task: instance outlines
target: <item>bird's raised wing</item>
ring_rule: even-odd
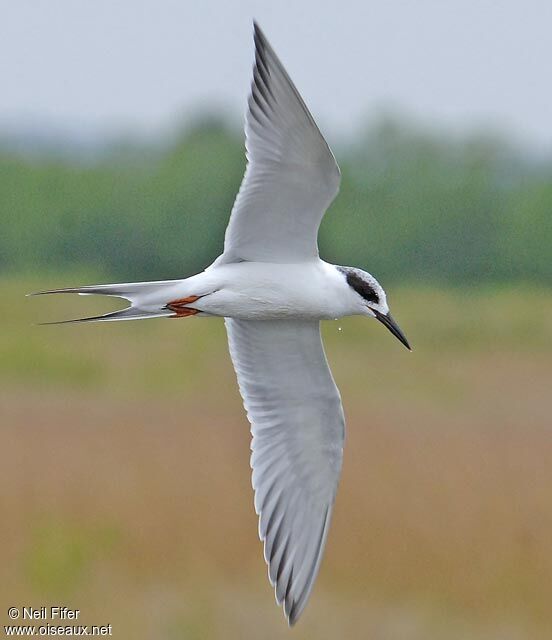
[[[259,518],[259,535],[264,544],[264,555],[268,566],[270,583],[274,586],[278,604],[283,604],[285,614],[290,624],[294,624],[304,609],[318,572],[328,530],[341,467],[344,435],[344,419],[340,396],[329,369],[323,349],[318,321],[279,320],[248,321],[225,318],[230,351],[252,432],[252,482],[255,493],[255,508]]]
[[[245,126],[248,165],[232,211],[225,237],[224,253],[219,260],[226,262],[242,260],[284,263],[308,260],[318,256],[317,237],[319,225],[326,209],[335,197],[339,189],[340,173],[333,155],[292,81],[259,27],[254,24],[255,62]]]

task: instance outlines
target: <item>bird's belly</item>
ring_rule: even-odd
[[[229,289],[222,289],[205,296],[192,305],[199,310],[211,315],[253,320],[272,319],[332,319],[343,315],[338,305],[332,304],[331,300],[307,295],[302,291],[302,295],[297,295],[291,288],[284,291],[273,290],[260,292],[255,290],[236,291]]]

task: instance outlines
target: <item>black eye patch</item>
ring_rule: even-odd
[[[349,271],[346,276],[347,283],[360,295],[367,301],[377,304],[379,303],[379,296],[370,284],[357,275],[356,273]]]

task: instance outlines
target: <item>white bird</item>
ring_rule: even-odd
[[[55,293],[103,294],[127,299],[131,306],[106,315],[65,322],[108,321],[159,317],[224,316],[229,348],[252,433],[251,458],[254,499],[270,582],[291,626],[296,622],[304,609],[316,579],[328,531],[342,463],[344,418],[340,395],[327,364],[320,333],[320,320],[355,315],[377,318],[410,350],[406,337],[390,315],[385,292],[373,276],[359,269],[332,265],[318,258],[317,233],[323,215],[339,190],[340,172],[334,157],[300,95],[260,28],[254,23],[255,63],[245,122],[247,168],[226,229],[223,254],[201,273],[182,280],[99,285],[40,292]]]

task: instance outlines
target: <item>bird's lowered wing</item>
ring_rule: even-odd
[[[252,432],[252,482],[255,493],[255,508],[259,518],[259,534],[264,543],[265,560],[268,564],[270,581],[274,587],[278,604],[283,604],[285,614],[290,624],[294,624],[304,609],[318,572],[328,530],[341,467],[344,435],[344,419],[340,396],[329,369],[324,352],[318,322],[293,320],[259,321],[240,320],[225,318],[230,351]]]
[[[338,192],[340,180],[340,172],[333,155],[296,88],[260,28],[254,24],[255,64],[245,123],[247,166],[243,180],[232,211],[225,238],[224,252],[219,260],[229,262],[241,260],[284,263],[308,260],[318,256],[317,235],[319,226],[325,211]]]

